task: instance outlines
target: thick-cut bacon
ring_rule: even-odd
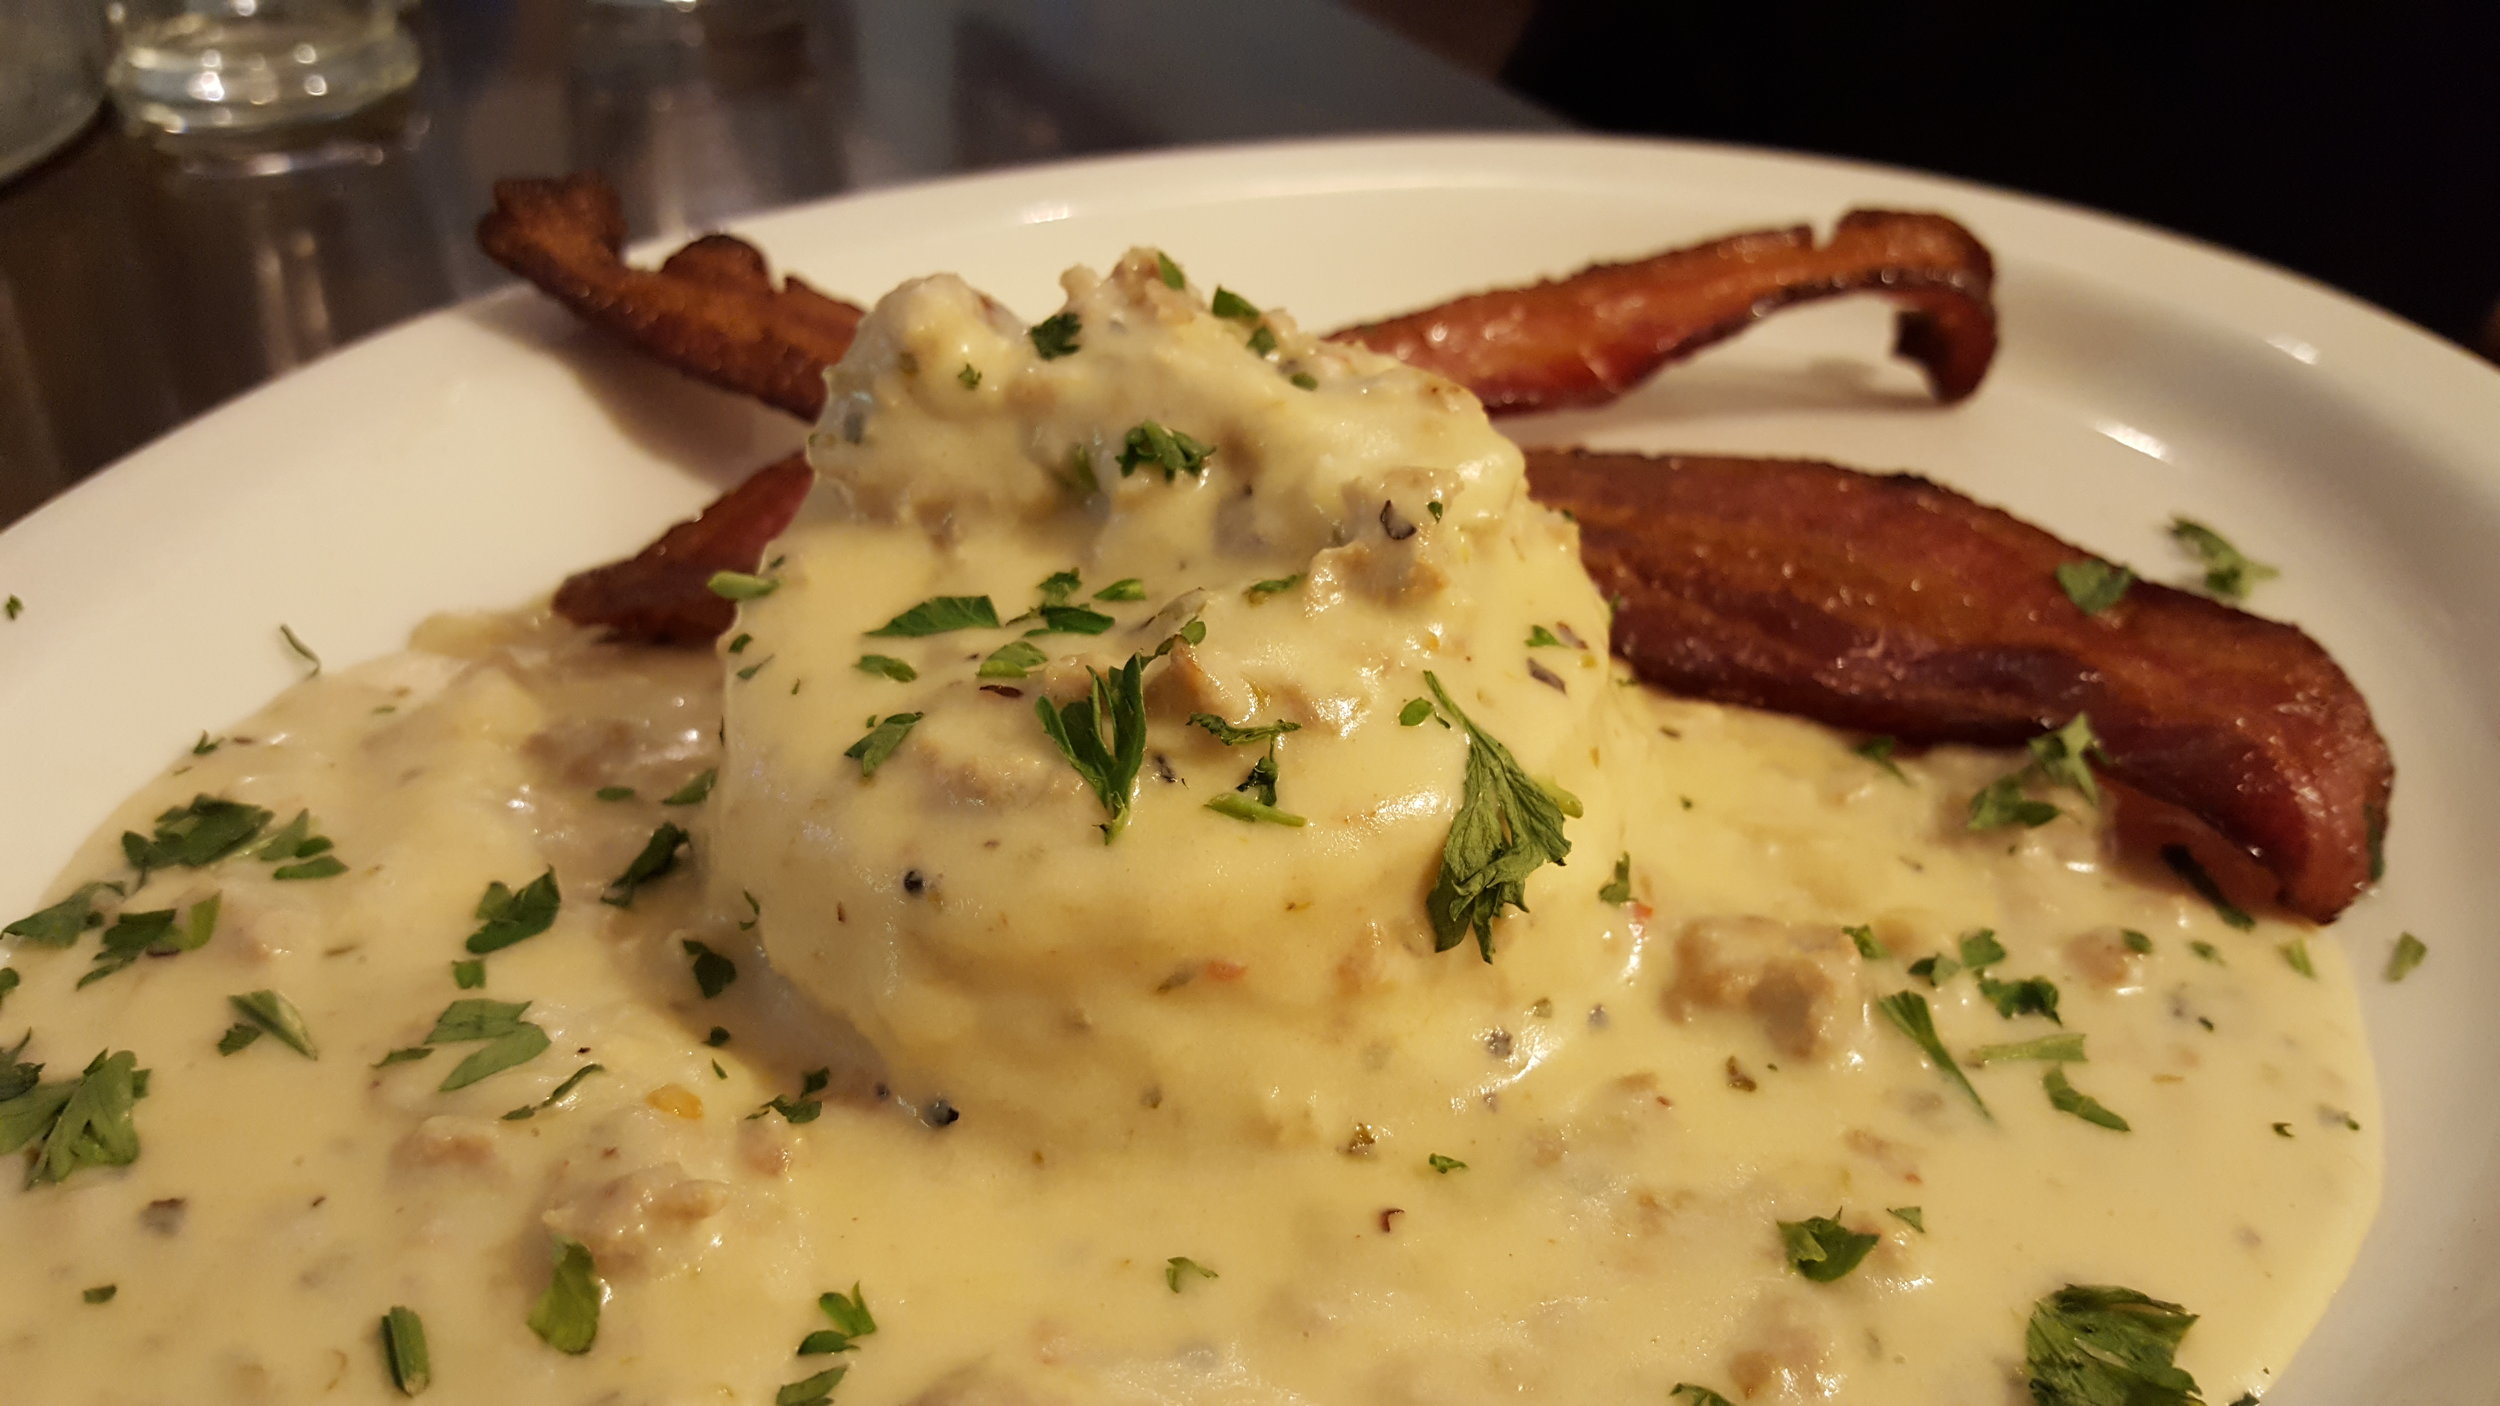
[[[766,465],[692,519],[674,525],[635,556],[575,574],[560,585],[553,602],[558,613],[577,624],[601,628],[622,639],[668,645],[706,645],[734,621],[735,605],[709,590],[709,579],[718,571],[755,571],[768,544],[790,524],[809,490],[813,474],[803,455],[795,454]]]
[[[2056,567],[2091,555],[2015,518],[1911,475],[1876,476],[1818,462],[1540,451],[1529,455],[1532,493],[1579,519],[1584,561],[1602,591],[1619,601],[1612,645],[1646,680],[1679,693],[1754,706],[1914,741],[2013,745],[2086,712],[2107,751],[2107,771],[2142,792],[2188,811],[2246,849],[2277,877],[2284,907],[2327,922],[2367,888],[2392,786],[2392,760],[2361,695],[2324,650],[2296,628],[2142,581],[2106,612],[2086,617],[2055,582]]]
[[[1468,386],[1494,414],[1599,404],[1613,399],[1663,366],[1743,330],[1764,315],[1794,303],[1854,292],[1882,293],[1900,305],[1894,353],[1921,364],[1938,399],[1954,403],[1977,389],[1996,347],[1991,256],[1965,228],[1941,215],[1862,210],[1844,215],[1829,241],[1817,247],[1807,227],[1746,233],[1621,264],[1596,265],[1561,280],[1467,296],[1418,312],[1333,333]]]
[[[620,257],[626,231],[617,194],[598,176],[586,173],[554,180],[514,179],[495,183],[495,208],[480,221],[477,239],[487,254],[589,320],[682,371],[812,420],[823,402],[822,372],[842,357],[864,312],[789,275],[777,286],[760,251],[726,235],[705,235],[675,252],[656,271],[631,267]]]

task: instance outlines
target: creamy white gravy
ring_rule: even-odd
[[[374,1325],[395,1304],[423,1315],[439,1402],[758,1403],[835,1360],[794,1356],[823,1292],[860,1285],[878,1320],[833,1396],[848,1403],[1656,1402],[1687,1381],[1742,1401],[1995,1406],[2024,1400],[2024,1324],[2036,1299],[2068,1283],[2125,1285],[2202,1314],[2179,1354],[2214,1403],[2265,1389],[2347,1268],[2378,1195],[2378,1117],[2348,969],[2331,937],[2271,920],[2234,931],[2192,894],[2118,870],[2090,806],[2035,830],[1967,831],[1966,800],[2016,760],[1950,748],[1883,770],[1824,728],[1639,690],[1597,649],[1525,644],[1533,627],[1602,642],[1606,623],[1566,522],[1523,500],[1516,456],[1449,386],[1269,322],[1272,357],[1135,254],[1106,281],[1071,276],[1079,351],[1043,360],[1022,328],[950,280],[889,298],[842,369],[816,454],[825,479],[720,659],[602,645],[535,615],[431,622],[405,654],[305,682],[125,804],[59,883],[131,877],[117,838],[202,793],[314,818],[347,872],[285,882],[251,853],[158,873],[114,908],[221,908],[211,940],[78,988],[98,941],[0,953],[24,978],[0,1016],[57,1079],[111,1048],[152,1070],[135,1162],[0,1194],[0,1397],[40,1404],[395,1400]],[[1486,964],[1471,941],[1436,954],[1423,912],[1468,756],[1462,731],[1398,719],[1427,671],[1532,774],[1578,798],[1568,863],[1536,870]],[[1196,618],[1205,634],[1147,665],[1148,749],[1133,815],[1119,835],[1032,714]],[[1109,629],[1030,638],[1050,659],[1019,680],[974,671],[1037,622],[916,637],[863,635],[928,596],[989,594],[1004,622],[1065,568]],[[1872,1003],[1916,991],[1952,1052],[2076,1031],[2090,1054],[2065,1075],[2130,1125],[2121,1133],[2052,1108],[2035,1061],[1968,1069],[1985,1116]],[[528,1002],[549,1050],[460,1090],[437,1087],[471,1045],[376,1069],[462,997]],[[550,929],[488,956],[482,989],[453,984],[482,889],[552,870],[564,900]],[[608,1289],[595,1346],[571,1356],[530,1331],[556,1234],[586,1245]],[[2051,979],[2062,1020],[2000,1014],[1967,971],[1930,984],[1907,969],[1986,927],[2007,952],[1990,977]],[[1261,753],[1188,724],[1296,722],[1278,744],[1280,826],[1209,812]],[[1882,1239],[1852,1274],[1815,1284],[1789,1266],[1777,1222],[1833,1215]],[[320,1046],[312,1061],[270,1038],[221,1056],[235,993],[282,991]],[[1126,429],[1149,418],[1216,450],[1201,472],[1119,471]],[[694,833],[688,856],[620,909],[597,900],[663,821]],[[922,714],[871,779],[844,752],[881,716]],[[690,939],[735,961],[737,980],[707,1000],[691,975]],[[829,1069],[819,1116],[751,1115]],[[550,1108],[510,1121],[588,1063],[603,1066]],[[869,652],[909,664],[910,681],[854,667]],[[708,800],[660,801],[717,767]],[[1628,854],[1629,901],[1600,895]]]

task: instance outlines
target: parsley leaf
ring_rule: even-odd
[[[2427,954],[2427,947],[2413,933],[2401,933],[2390,954],[2384,972],[2384,978],[2388,983],[2400,982],[2421,964]]]
[[[318,677],[322,671],[322,662],[318,654],[303,642],[288,625],[281,623],[279,633],[289,650],[310,665],[309,677]]]
[[[1228,288],[1219,286],[1211,301],[1210,310],[1215,316],[1229,320],[1254,321],[1264,316],[1259,308]]]
[[[1966,1056],[1967,1063],[1976,1066],[2009,1061],[2086,1062],[2084,1033],[2067,1032],[2023,1042],[1985,1045],[1974,1049]]]
[[[1048,318],[1028,329],[1028,336],[1040,359],[1048,361],[1072,354],[1080,349],[1081,317],[1074,311],[1064,311]]]
[[[2065,1076],[2063,1063],[2051,1065],[2044,1077],[2043,1085],[2052,1106],[2060,1111],[2070,1113],[2088,1122],[2110,1129],[2123,1132],[2131,1130],[2127,1120],[2074,1088]]]
[[[562,900],[551,868],[516,892],[499,881],[490,882],[473,915],[482,925],[465,940],[465,949],[473,955],[486,955],[548,931],[556,917]]]
[[[1984,1116],[1989,1116],[1985,1103],[1945,1048],[1933,1024],[1932,1011],[1926,998],[1915,992],[1904,991],[1879,999],[1876,1007],[1888,1020],[1916,1043],[1934,1066],[1967,1095]]]
[[[1507,748],[1477,727],[1450,697],[1433,672],[1423,675],[1440,709],[1464,727],[1469,743],[1461,800],[1444,846],[1440,873],[1426,903],[1435,932],[1435,951],[1449,951],[1473,932],[1484,961],[1493,957],[1492,923],[1509,907],[1525,911],[1524,886],[1529,875],[1547,863],[1564,865],[1571,846],[1564,829],[1565,803],[1523,772]]]
[[[263,990],[229,997],[230,1004],[257,1028],[266,1032],[307,1058],[318,1060],[318,1050],[299,1010],[282,994],[273,990]]]
[[[237,1022],[229,1027],[221,1036],[216,1045],[217,1052],[223,1057],[237,1053],[255,1043],[266,1033],[261,1026],[247,1022]]]
[[[2202,1401],[2194,1378],[2174,1365],[2175,1350],[2197,1318],[2180,1307],[2122,1287],[2069,1285],[2037,1301],[2025,1333],[2030,1392],[2037,1406],[2197,1406]]]
[[[539,1112],[555,1106],[592,1075],[605,1072],[604,1066],[595,1062],[584,1065],[558,1084],[553,1090],[537,1103],[516,1108],[502,1115],[502,1121],[523,1121],[533,1118]]]
[[[861,672],[884,677],[897,682],[912,682],[918,677],[917,670],[907,662],[894,657],[880,654],[863,654],[853,666]]]
[[[1155,421],[1146,420],[1127,430],[1117,462],[1123,478],[1128,477],[1141,467],[1160,467],[1168,484],[1184,473],[1197,477],[1203,474],[1207,461],[1216,453],[1215,449],[1184,433],[1171,430]]]
[[[1670,1399],[1682,1399],[1694,1406],[1735,1406],[1728,1398],[1713,1390],[1693,1383],[1679,1382],[1671,1389]]]
[[[1092,598],[1099,601],[1120,602],[1144,600],[1146,594],[1143,582],[1138,578],[1123,578],[1095,592]]]
[[[1967,830],[1977,832],[2017,825],[2034,829],[2058,818],[2061,813],[2055,805],[2026,797],[2022,791],[2023,773],[2014,773],[2000,778],[1973,794],[1968,807]]]
[[[672,872],[676,866],[678,851],[690,842],[690,833],[673,823],[663,822],[651,835],[642,849],[619,876],[608,884],[600,899],[601,903],[628,909],[640,887]]]
[[[664,806],[683,806],[701,803],[707,799],[717,781],[717,768],[707,768],[661,801]]]
[[[1285,720],[1243,727],[1234,725],[1213,714],[1193,713],[1187,721],[1200,727],[1228,747],[1267,741],[1300,729],[1300,724]]]
[[[1863,960],[1881,960],[1889,958],[1891,954],[1888,948],[1876,938],[1871,925],[1844,927],[1843,931],[1852,941]]]
[[[1048,660],[1042,648],[1020,639],[1002,646],[984,659],[976,671],[976,677],[1022,679]]]
[[[438,1088],[442,1092],[452,1092],[533,1059],[551,1044],[543,1028],[520,1019],[530,1002],[505,1003],[481,998],[463,998],[449,1004],[424,1042],[429,1044],[484,1042],[448,1074]]]
[[[1237,792],[1227,792],[1206,801],[1204,808],[1247,822],[1263,822],[1298,828],[1308,825],[1307,817],[1285,811],[1268,802]]]
[[[104,933],[92,968],[76,983],[81,988],[126,969],[144,955],[166,956],[203,947],[214,933],[221,906],[221,895],[212,893],[183,913],[179,929],[176,925],[177,910],[123,911]]]
[[[146,1094],[147,1078],[130,1051],[99,1053],[76,1080],[37,1085],[0,1105],[0,1155],[13,1152],[41,1139],[28,1168],[25,1186],[62,1182],[83,1168],[130,1165],[141,1149],[133,1115],[135,1102]]]
[[[869,732],[845,750],[844,756],[859,763],[863,780],[869,779],[899,748],[923,714],[914,712],[891,714],[876,722]]]
[[[745,601],[759,599],[775,592],[781,583],[777,578],[750,573],[723,570],[714,572],[707,580],[707,587],[713,595],[732,601]]]
[[[692,974],[704,999],[716,998],[737,979],[737,971],[734,962],[698,940],[685,939],[680,943],[683,949],[692,959]]]
[[[866,633],[871,637],[922,637],[971,628],[998,628],[1000,621],[990,597],[984,596],[941,596],[922,601],[899,614],[880,627]]]
[[[333,847],[329,838],[314,835],[308,810],[299,809],[299,813],[255,850],[253,857],[263,862],[276,863],[288,860],[305,859],[326,853]]]
[[[1176,1256],[1167,1260],[1165,1275],[1167,1285],[1172,1293],[1177,1294],[1182,1291],[1182,1276],[1186,1274],[1211,1280],[1221,1277],[1217,1272],[1187,1257]]]
[[[1858,755],[1875,764],[1897,780],[1907,785],[1909,779],[1893,759],[1899,743],[1894,736],[1880,735],[1865,740],[1852,749]]]
[[[1136,654],[1108,675],[1088,669],[1093,681],[1086,696],[1055,709],[1047,697],[1036,699],[1036,712],[1044,732],[1096,796],[1109,818],[1102,828],[1107,843],[1116,838],[1129,821],[1136,781],[1144,756],[1146,724],[1142,677],[1146,656]]]
[[[983,378],[980,370],[967,361],[961,367],[957,373],[957,380],[968,390],[978,388]]]
[[[1887,1213],[1900,1220],[1922,1234],[1926,1232],[1922,1208],[1917,1206],[1887,1207]]]
[[[1429,719],[1439,721],[1445,728],[1449,726],[1446,720],[1437,718],[1430,700],[1420,697],[1405,702],[1398,715],[1398,721],[1401,726],[1410,727],[1416,726]]]
[[[775,1397],[775,1406],[827,1406],[832,1391],[847,1374],[847,1366],[835,1366],[780,1388]]]
[[[1787,1260],[1796,1271],[1813,1282],[1832,1283],[1854,1270],[1881,1238],[1877,1234],[1852,1232],[1833,1217],[1815,1217],[1801,1222],[1777,1221]]]
[[[278,866],[272,870],[271,877],[280,881],[313,880],[334,877],[347,871],[348,866],[334,854],[324,854],[310,860]]]
[[[554,1237],[554,1266],[550,1284],[527,1318],[528,1325],[542,1340],[561,1351],[579,1356],[595,1344],[601,1308],[608,1289],[597,1273],[589,1250],[577,1240],[559,1234]]]
[[[1434,1153],[1428,1156],[1427,1165],[1437,1174],[1446,1175],[1452,1171],[1467,1170],[1468,1163],[1442,1154]]]
[[[2004,961],[2008,954],[1991,929],[1979,928],[1964,934],[1959,941],[1960,965],[1975,972]]]
[[[484,986],[486,978],[485,964],[482,960],[470,959],[452,962],[450,966],[453,979],[458,989],[478,989]]]
[[[2213,907],[2224,922],[2235,929],[2248,930],[2254,927],[2255,920],[2249,913],[2230,902],[2220,887],[2186,847],[2179,845],[2165,845],[2161,851],[2165,864]]]
[[[2183,516],[2173,516],[2169,528],[2170,535],[2204,566],[2203,584],[2207,593],[2219,600],[2234,603],[2243,600],[2252,586],[2280,575],[2276,567],[2249,559],[2229,541],[2207,526]]]
[[[2062,1024],[2058,1011],[2059,992],[2052,980],[2042,977],[2033,977],[2011,982],[2003,982],[1982,976],[1978,984],[1981,995],[1995,1006],[2001,1017],[2011,1019],[2021,1015],[2040,1015]]]
[[[158,816],[149,837],[126,831],[120,840],[126,859],[144,875],[151,869],[173,867],[201,868],[227,857],[257,837],[273,816],[263,808],[200,794],[185,806],[171,809]]]
[[[1541,624],[1532,625],[1525,647],[1532,648],[1546,647],[1561,648],[1568,647],[1551,629]]]
[[[2085,558],[2062,563],[2055,568],[2056,581],[2072,603],[2086,616],[2096,615],[2111,608],[2123,598],[2135,579],[2131,569],[2097,559]]]
[[[1026,632],[1028,637],[1050,634],[1098,635],[1107,631],[1115,622],[1113,617],[1085,606],[1047,605],[1038,606],[1035,612],[1044,622],[1041,626]]]
[[[431,1380],[430,1356],[422,1320],[416,1312],[403,1306],[393,1306],[379,1322],[383,1356],[394,1385],[403,1396],[414,1397],[426,1390]]]
[[[801,1355],[842,1352],[852,1350],[856,1339],[874,1334],[877,1330],[875,1319],[866,1303],[860,1284],[856,1283],[848,1297],[837,1291],[821,1294],[817,1304],[834,1327],[809,1334],[801,1349]]]
[[[105,1284],[83,1290],[81,1296],[83,1302],[90,1305],[102,1305],[110,1302],[117,1296],[118,1286],[114,1284]]]
[[[431,1047],[423,1045],[393,1049],[369,1067],[377,1070],[428,1058],[434,1051]]]
[[[2307,978],[2314,980],[2317,974],[2305,938],[2298,938],[2280,945],[2278,950],[2292,969]]]
[[[16,989],[21,980],[19,972],[14,967],[0,968],[0,1003],[4,1003],[8,994]]]
[[[31,944],[49,947],[69,947],[87,928],[101,925],[104,919],[94,909],[95,897],[107,891],[119,896],[125,891],[121,883],[97,881],[82,885],[60,901],[0,928],[0,935],[18,937]]]
[[[2048,782],[2067,786],[2083,795],[2092,806],[2099,807],[2100,796],[2088,758],[2101,752],[2100,743],[2085,714],[2079,713],[2063,727],[2030,740],[2027,745],[2034,771]]]
[[[6,619],[13,621],[20,617],[24,609],[24,603],[18,596],[11,594],[6,599],[4,606],[0,606],[0,610],[4,610]]]
[[[1600,888],[1598,895],[1601,901],[1616,905],[1628,904],[1632,898],[1632,890],[1630,882],[1630,858],[1628,851],[1620,855],[1614,867],[1612,879]]]
[[[815,1096],[830,1084],[830,1070],[821,1068],[803,1073],[799,1098],[794,1100],[784,1096],[775,1096],[753,1114],[748,1115],[750,1119],[760,1118],[767,1112],[779,1113],[788,1124],[799,1125],[811,1122],[820,1115],[822,1104]]]
[[[1164,252],[1159,250],[1156,253],[1158,277],[1167,288],[1178,290],[1185,288],[1186,281],[1181,267]]]
[[[1267,597],[1294,589],[1305,579],[1305,573],[1296,573],[1285,577],[1269,579],[1253,583],[1244,590],[1244,600],[1253,605],[1261,604]]]

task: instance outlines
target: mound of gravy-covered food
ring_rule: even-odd
[[[2118,872],[2079,720],[2020,754],[1949,747],[1898,757],[1812,723],[1650,692],[1606,653],[1612,607],[1581,568],[1575,523],[1528,499],[1520,454],[1449,381],[1202,297],[1167,258],[1140,250],[1031,327],[952,277],[911,282],[880,303],[829,380],[806,506],[754,570],[714,581],[740,612],[713,655],[611,644],[538,612],[429,621],[406,653],[305,681],[134,797],[18,925],[3,1016],[33,1033],[0,1070],[0,1143],[28,1157],[25,1189],[0,1194],[0,1395],[30,1402],[919,1403],[1853,1402],[1852,1406],[2215,1401],[2264,1391],[2348,1267],[2378,1194],[2375,1098],[2348,969],[2331,941]]]

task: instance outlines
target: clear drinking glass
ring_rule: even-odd
[[[169,132],[252,129],[344,115],[407,87],[418,70],[417,48],[398,21],[398,0],[111,0],[107,7],[118,47],[106,77],[116,101],[129,117]]]
[[[100,102],[100,26],[87,0],[0,0],[0,180],[6,179],[57,147],[84,126]]]

